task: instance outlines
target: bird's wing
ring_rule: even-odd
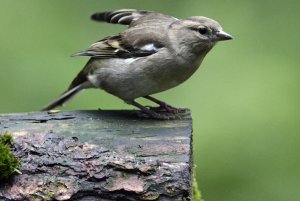
[[[95,13],[91,16],[91,19],[95,20],[95,21],[111,23],[116,24],[130,25],[131,23],[144,16],[147,15],[153,12],[145,11],[138,11],[134,9],[122,9],[120,10],[110,11]]]
[[[105,22],[109,23],[118,24],[129,25],[129,27],[132,27],[146,23],[151,25],[153,22],[160,26],[165,23],[174,22],[172,21],[178,20],[177,19],[171,16],[166,15],[159,13],[149,11],[130,9],[122,9],[120,10],[110,11],[95,13],[91,16],[91,20],[92,19],[99,22]]]
[[[112,11],[108,12],[96,13],[91,18],[100,21],[104,21],[112,23],[117,23],[129,25],[128,29],[117,35],[105,38],[91,45],[87,50],[76,53],[72,56],[89,56],[93,58],[132,58],[148,56],[155,53],[167,45],[168,38],[167,35],[168,28],[170,24],[177,20],[176,18],[166,15],[145,11],[127,10],[123,9],[123,10]]]
[[[87,49],[83,51],[74,54],[71,56],[88,56],[94,58],[104,59],[115,58],[132,58],[143,57],[148,56],[155,53],[161,48],[163,47],[163,44],[156,43],[152,43],[139,48],[134,46],[134,45],[127,43],[123,40],[121,35],[118,35],[114,36],[108,37],[93,44]]]

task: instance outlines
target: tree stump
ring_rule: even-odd
[[[0,181],[0,200],[10,201],[43,200],[107,201],[111,200],[126,201],[148,200],[169,201],[183,201],[192,200],[192,126],[190,114],[186,114],[177,120],[155,120],[138,118],[135,111],[63,111],[52,113],[43,112],[27,113],[5,114],[0,115],[0,132],[9,131],[14,137],[13,152],[21,161],[21,174],[16,175],[9,181]]]

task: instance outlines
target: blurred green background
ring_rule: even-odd
[[[234,36],[234,40],[220,43],[209,53],[201,67],[194,76],[181,86],[155,96],[173,105],[191,108],[194,122],[195,161],[197,165],[197,177],[205,201],[298,201],[300,197],[300,98],[299,27],[300,11],[299,1],[260,0],[243,0],[221,1],[212,0],[192,1],[167,0],[161,1],[143,1],[137,0],[111,1],[90,0],[86,1],[74,0],[53,0],[49,1],[35,0],[18,1],[14,0],[1,0],[0,15],[0,93],[0,113],[37,111],[65,90],[72,79],[86,62],[88,58],[69,58],[70,54],[84,49],[97,40],[121,31],[126,27],[119,25],[101,24],[90,21],[89,17],[93,12],[125,8],[133,8],[157,11],[183,18],[194,15],[204,15],[218,20],[226,31]],[[90,90],[81,94],[63,109],[118,109],[131,108],[118,99],[102,91]]]

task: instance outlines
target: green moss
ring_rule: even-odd
[[[19,172],[18,169],[20,165],[20,161],[12,154],[10,145],[11,146],[13,142],[13,137],[7,132],[6,132],[2,135],[1,133],[0,136],[0,179],[6,179],[17,172]]]
[[[192,200],[197,201],[203,201],[201,197],[201,193],[198,187],[198,184],[195,177],[193,179],[193,197],[194,199]]]
[[[3,144],[7,144],[11,145],[13,142],[13,136],[11,135],[7,132],[5,132],[4,135],[1,135],[0,133],[0,143]]]
[[[193,189],[193,201],[204,201],[201,196],[201,192],[200,192],[196,178],[196,168],[194,165],[193,172],[193,181],[192,185]]]

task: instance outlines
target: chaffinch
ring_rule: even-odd
[[[198,68],[206,55],[218,41],[229,40],[233,37],[222,30],[218,22],[209,18],[200,16],[195,16],[184,19],[178,19],[174,17],[158,13],[146,11],[139,11],[131,9],[123,9],[114,11],[95,13],[91,17],[94,21],[128,25],[127,29],[119,34],[107,37],[91,45],[88,49],[74,54],[73,56],[86,56],[90,57],[89,61],[72,82],[67,91],[63,93],[60,97],[48,105],[43,110],[49,110],[62,105],[73,96],[84,89],[93,88],[100,88],[111,94],[120,98],[128,104],[135,106],[141,110],[145,114],[152,118],[159,119],[172,119],[177,116],[173,113],[181,112],[182,110],[171,106],[149,95],[170,89],[182,83],[190,77]],[[159,108],[150,108],[142,105],[134,100],[139,97],[143,97],[158,104]]]

